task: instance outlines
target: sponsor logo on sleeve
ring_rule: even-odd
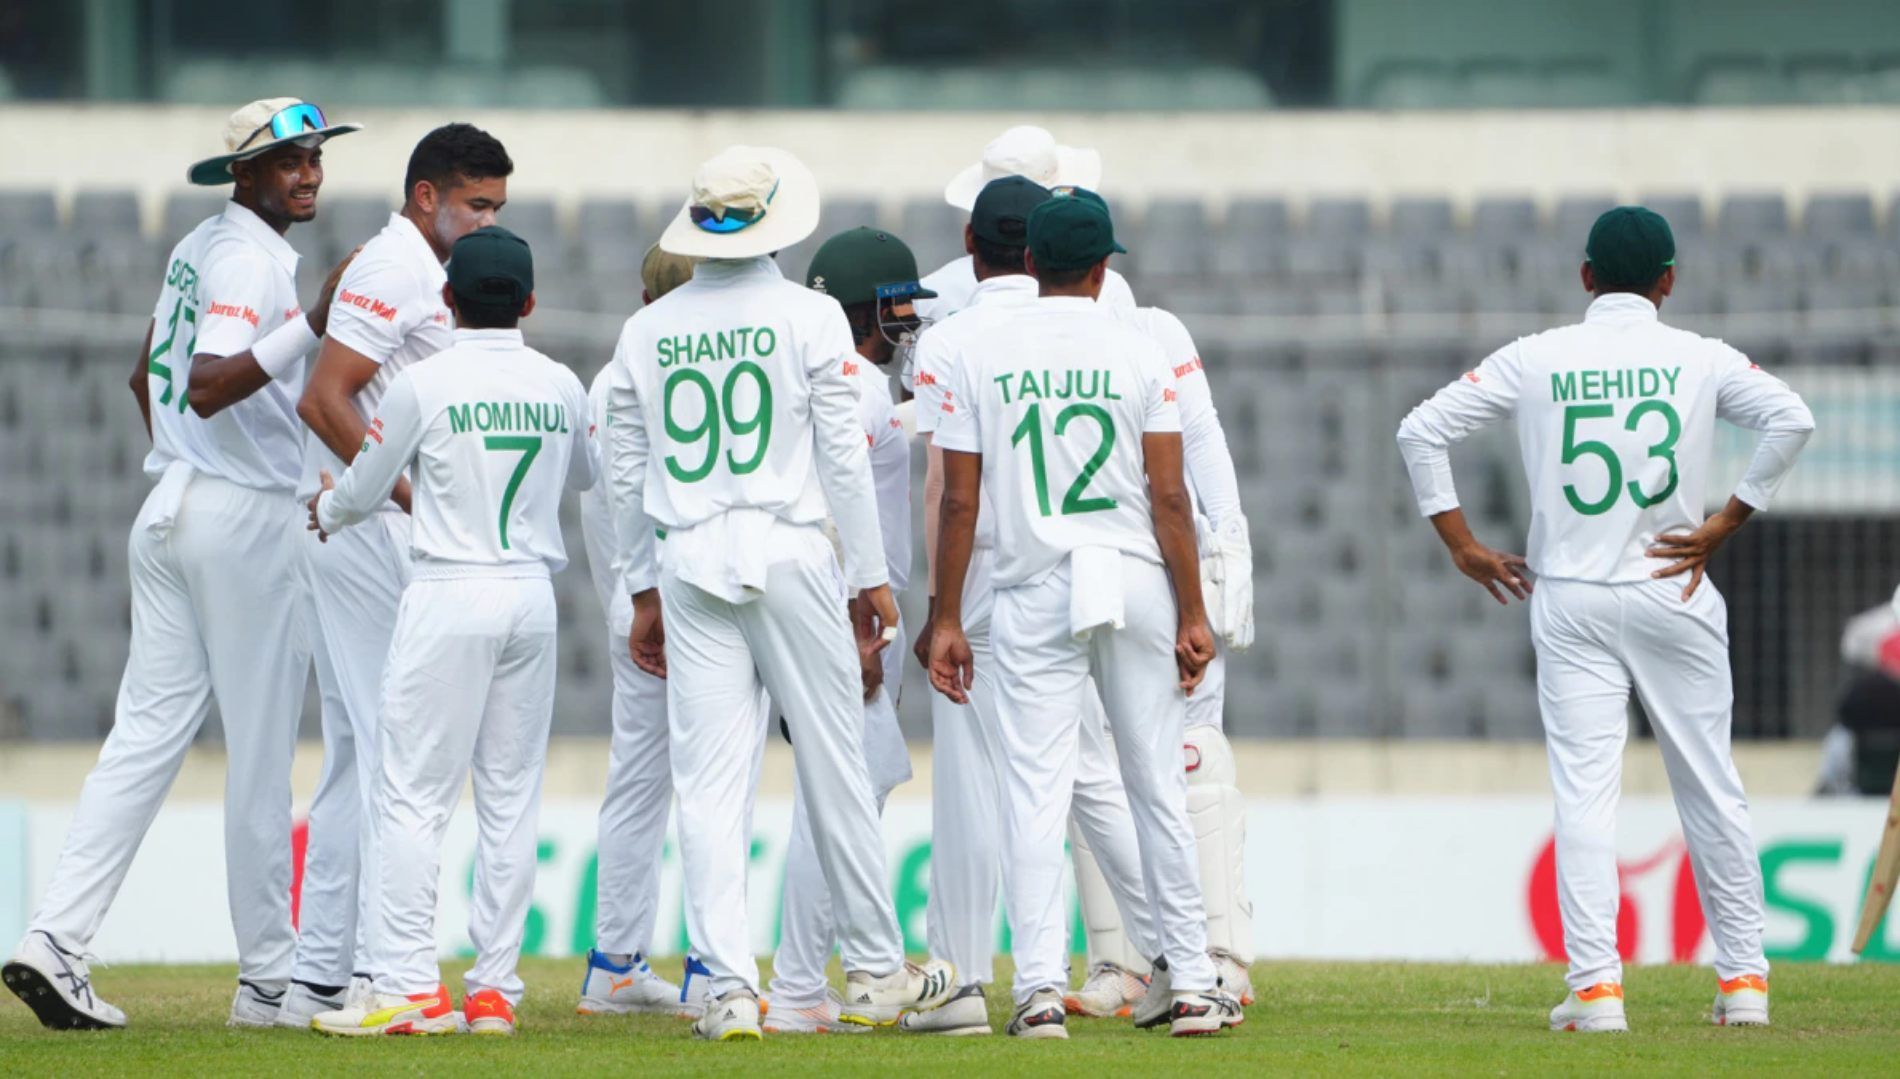
[[[936,385],[938,381],[933,373],[926,371],[916,373],[914,382],[918,385]]]
[[[1197,354],[1187,362],[1173,368],[1173,373],[1177,379],[1185,377],[1193,373],[1204,369],[1201,358]]]
[[[379,418],[373,419],[366,432],[367,437],[378,444],[383,443],[382,431],[383,423]]]
[[[379,299],[345,289],[340,289],[334,298],[338,302],[364,310],[381,319],[393,322],[399,309]],[[446,316],[438,312],[437,321],[446,321]]]
[[[1177,392],[1172,389],[1164,389],[1163,396],[1164,402],[1175,402],[1178,397]]]
[[[241,319],[255,328],[260,324],[260,316],[251,308],[244,305],[220,303],[214,301],[207,306],[207,317],[227,317]]]
[[[843,361],[843,373],[848,376],[854,376],[860,373],[861,368],[858,364],[850,360]]]
[[[1481,379],[1475,371],[1467,371],[1462,377],[1466,380],[1474,384],[1480,383]]]

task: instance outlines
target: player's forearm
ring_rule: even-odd
[[[273,381],[301,368],[297,364],[318,342],[306,318],[293,318],[256,340],[248,350],[225,356],[203,353],[193,356],[187,388],[187,400],[194,413],[206,418],[251,396]]]
[[[337,458],[347,465],[354,460],[365,439],[368,426],[358,413],[348,395],[337,392],[324,383],[313,381],[299,400],[297,411],[300,419]]]
[[[129,380],[129,387],[138,405],[149,439],[152,434],[150,406],[149,373],[151,342],[155,324],[148,321],[148,327],[133,371]]]
[[[942,451],[936,447],[931,434],[924,434],[926,452],[926,476],[923,495],[924,501],[924,517],[923,521],[927,568],[927,583],[931,596],[936,594],[938,546],[940,531],[940,504],[944,488]]]
[[[1183,622],[1203,622],[1206,617],[1200,574],[1199,557],[1190,501],[1183,487],[1155,493],[1153,507],[1155,532],[1164,564],[1175,593],[1179,619]]]
[[[1462,509],[1455,507],[1432,515],[1429,519],[1441,541],[1450,552],[1455,553],[1477,546],[1478,542],[1471,530]]]
[[[938,625],[961,626],[961,600],[974,545],[977,508],[975,494],[959,495],[946,492],[939,514],[939,533],[936,558],[937,574],[931,599],[932,621]]]

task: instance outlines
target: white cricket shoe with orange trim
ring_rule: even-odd
[[[1065,993],[1063,999],[1067,1014],[1100,1018],[1117,1016],[1126,1017],[1131,1015],[1135,1005],[1148,990],[1148,981],[1122,966],[1109,962],[1100,962],[1091,967],[1082,985]]]
[[[463,1029],[463,1015],[453,1007],[446,985],[439,985],[435,990],[406,996],[377,992],[372,993],[360,1005],[318,1014],[311,1022],[311,1027],[321,1034],[350,1037],[455,1034]]]
[[[1733,979],[1718,982],[1718,993],[1715,998],[1711,1017],[1713,1024],[1725,1026],[1769,1026],[1769,992],[1766,977],[1759,975],[1744,975]]]
[[[842,1022],[839,1018],[842,999],[836,990],[828,990],[825,999],[808,1006],[794,1007],[783,1001],[768,1009],[763,1009],[762,1029],[766,1034],[852,1034],[869,1033],[872,1027]]]
[[[1550,1012],[1550,1027],[1552,1031],[1589,1033],[1628,1032],[1628,1026],[1624,1006],[1624,991],[1620,983],[1602,982],[1570,993],[1565,1000]]]

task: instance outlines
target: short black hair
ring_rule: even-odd
[[[450,189],[465,181],[510,176],[514,165],[499,140],[473,125],[458,122],[444,125],[427,133],[413,150],[405,172],[403,197],[405,202],[412,196],[417,182],[428,181],[440,191]]]
[[[472,302],[457,294],[455,307],[456,321],[460,327],[472,329],[517,329],[525,301],[520,305],[486,302]]]
[[[1093,264],[1073,269],[1056,271],[1038,268],[1035,276],[1040,284],[1055,287],[1068,287],[1079,283],[1087,277],[1093,269]]]
[[[975,258],[990,268],[1008,273],[1027,273],[1025,260],[1026,246],[1013,245],[998,243],[973,234]]]

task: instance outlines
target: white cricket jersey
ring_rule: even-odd
[[[976,335],[960,352],[939,418],[935,440],[946,451],[982,454],[983,486],[990,490],[997,517],[997,588],[1038,581],[1075,550],[1087,547],[1109,548],[1159,564],[1162,560],[1154,528],[1142,447],[1143,434],[1179,432],[1182,425],[1165,361],[1152,339],[1080,297],[1044,297],[1016,310],[1013,317]]]
[[[398,373],[390,382],[357,457],[318,504],[319,520],[327,533],[361,521],[379,509],[405,469],[413,467],[413,525],[410,537],[415,577],[545,576],[567,564],[558,510],[563,489],[585,490],[596,482],[600,464],[585,394],[574,372],[524,345],[520,331],[509,329],[459,329],[449,350]]]
[[[968,344],[990,328],[1010,320],[1038,299],[1039,285],[1033,277],[1017,274],[991,277],[976,284],[964,307],[941,321],[931,324],[918,339],[913,360],[916,428],[920,436],[934,436],[951,400],[951,385],[960,356]],[[996,516],[987,487],[980,492],[974,546],[989,549],[996,544]]]
[[[1601,296],[1591,303],[1583,322],[1517,340],[1497,352],[1407,415],[1397,433],[1421,512],[1430,517],[1457,507],[1448,448],[1489,423],[1514,417],[1533,502],[1527,561],[1539,576],[1605,583],[1642,582],[1667,562],[1644,554],[1660,533],[1692,531],[1703,522],[1716,418],[1764,433],[1735,497],[1755,508],[1765,508],[1813,429],[1812,416],[1798,395],[1723,342],[1664,325],[1646,297],[1621,293]]]
[[[920,316],[928,321],[940,321],[970,305],[972,296],[979,284],[975,276],[973,256],[967,254],[947,263],[921,280],[921,286],[938,294],[936,298],[915,300],[915,306]],[[1111,268],[1106,271],[1106,278],[1098,302],[1108,306],[1133,308],[1137,305],[1131,288],[1123,275]]]
[[[1197,511],[1216,529],[1228,517],[1242,512],[1235,469],[1217,411],[1209,381],[1195,343],[1182,320],[1167,310],[1151,307],[1114,307],[1113,312],[1125,322],[1151,337],[1161,349],[1177,391],[1182,430],[1185,477]]]
[[[669,561],[673,556],[675,532],[727,519],[737,510],[756,510],[789,525],[818,525],[830,516],[843,546],[846,585],[855,590],[887,583],[877,506],[854,380],[844,374],[844,360],[857,355],[848,323],[837,301],[785,280],[771,258],[702,261],[691,280],[629,318],[617,343],[610,391],[608,435],[615,508],[623,515],[620,543],[657,523],[669,532]],[[678,545],[681,559],[740,557],[738,549],[686,542]],[[631,593],[654,586],[652,567],[636,564],[622,554]]]
[[[911,464],[909,441],[892,401],[889,380],[883,368],[855,354],[844,361],[844,371],[853,381],[859,393],[858,419],[867,441],[869,461],[875,486],[880,529],[890,587],[898,593],[906,589],[912,561],[910,488]]]
[[[252,489],[294,492],[301,465],[302,424],[294,411],[303,386],[305,365],[302,357],[257,392],[203,420],[188,409],[187,392],[191,357],[202,354],[221,357],[242,353],[290,319],[304,317],[296,295],[294,275],[300,257],[284,238],[247,208],[230,201],[219,215],[205,220],[174,247],[153,317],[155,325],[147,367],[154,446],[144,465],[147,475],[160,476],[173,461],[184,461],[194,469]]]
[[[327,326],[327,335],[379,365],[377,373],[355,395],[351,404],[366,423],[376,412],[389,383],[405,366],[443,351],[454,343],[453,319],[440,294],[447,278],[442,264],[413,222],[394,212],[383,229],[366,243],[340,279]],[[317,490],[319,469],[339,474],[345,465],[312,430],[306,436],[303,490],[306,497]],[[385,509],[400,511],[393,503]]]

